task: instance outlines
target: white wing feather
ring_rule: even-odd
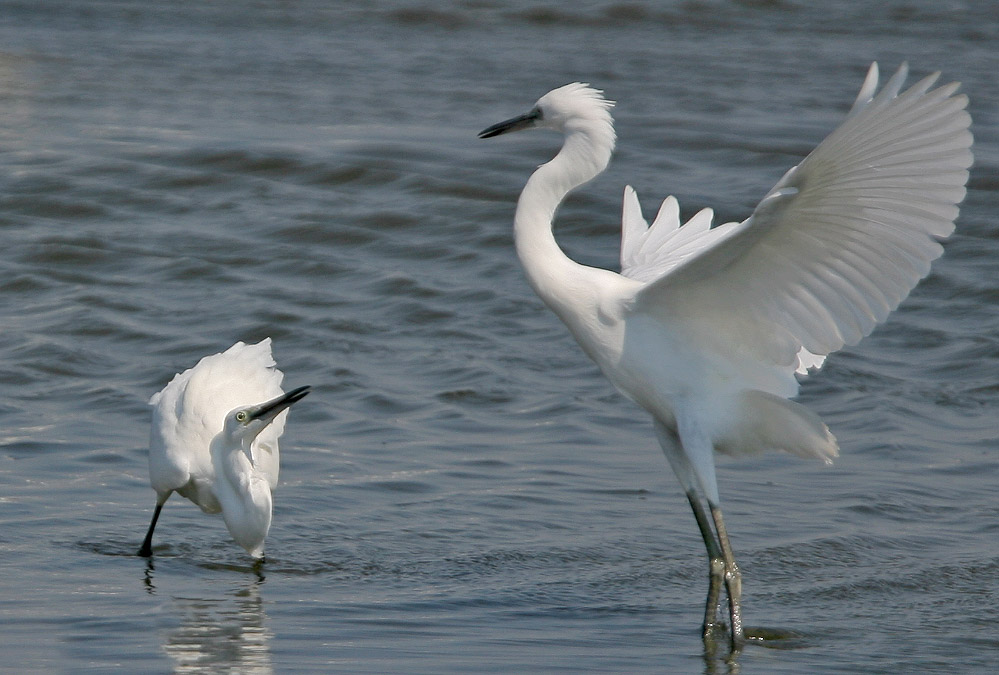
[[[712,208],[702,209],[681,227],[678,201],[672,196],[665,198],[651,227],[644,220],[636,193],[631,186],[626,186],[623,205],[621,261],[622,275],[640,281],[651,281],[659,278],[698,251],[719,236],[721,228],[710,229],[713,216]]]
[[[193,477],[204,477],[213,475],[208,447],[212,438],[222,430],[225,416],[231,411],[242,406],[254,405],[281,395],[282,372],[277,369],[272,355],[270,337],[250,346],[239,341],[224,352],[204,357],[195,366],[176,375],[164,389],[152,396],[149,402],[154,407],[150,449],[150,462],[159,465],[160,469],[150,473],[164,484],[152,486],[159,491],[176,489]],[[251,446],[251,458],[257,468],[265,474],[272,489],[276,486],[279,470],[278,439],[283,432],[286,415],[282,414],[260,433]]]
[[[965,95],[955,96],[956,83],[930,90],[938,75],[929,76],[899,95],[908,68],[904,64],[876,97],[877,69],[874,63],[846,120],[766,195],[748,220],[680,236],[690,225],[671,229],[672,219],[659,238],[655,225],[640,233],[641,217],[633,191],[625,192],[625,243],[622,248],[624,275],[650,283],[638,292],[633,310],[659,314],[693,338],[798,371],[821,364],[824,356],[869,334],[904,299],[943,250],[938,240],[952,233],[972,161],[970,123]]]

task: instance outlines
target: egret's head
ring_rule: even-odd
[[[248,447],[261,431],[265,428],[282,412],[307,395],[310,390],[310,386],[302,386],[264,403],[257,405],[239,408],[230,412],[226,417],[223,434],[230,439],[240,441],[240,445]]]
[[[578,130],[597,130],[613,138],[613,121],[609,111],[614,103],[604,98],[601,91],[581,83],[572,83],[553,90],[541,97],[529,112],[492,126],[479,133],[479,138],[489,138],[503,134],[530,128],[545,128],[563,132]]]

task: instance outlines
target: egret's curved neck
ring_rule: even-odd
[[[563,147],[554,159],[538,168],[528,181],[518,201],[514,223],[514,239],[517,253],[532,288],[552,310],[561,315],[568,299],[574,296],[580,284],[585,282],[581,270],[586,268],[567,257],[556,242],[553,231],[553,219],[558,206],[571,190],[590,180],[604,170],[609,162],[614,144],[613,129],[608,125],[604,125],[607,129],[588,127],[568,131]]]
[[[263,477],[259,475],[244,449],[226,440],[224,434],[220,434],[212,442],[210,450],[216,474],[213,489],[221,506],[223,518],[234,540],[255,557],[262,557],[264,541],[271,523],[272,503],[269,485]]]
[[[210,452],[217,479],[221,478],[223,482],[223,487],[231,491],[228,496],[244,504],[249,504],[261,501],[261,497],[258,493],[261,489],[261,484],[266,485],[266,480],[258,480],[257,471],[249,458],[249,450],[239,447],[232,447],[224,439],[224,435],[220,434],[212,442]],[[223,501],[223,495],[219,495],[219,500]]]

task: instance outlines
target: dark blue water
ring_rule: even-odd
[[[752,673],[991,672],[999,656],[999,421],[999,240],[995,215],[999,184],[999,18],[989,2],[904,2],[463,2],[440,6],[418,2],[31,2],[0,2],[0,662],[8,672],[601,672]],[[648,212],[667,194],[678,195],[684,215],[712,205],[721,221],[742,219],[787,168],[801,159],[842,117],[875,58],[886,73],[908,58],[916,77],[939,68],[971,97],[977,159],[957,230],[931,274],[882,328],[858,346],[836,354],[803,388],[800,400],[820,414],[839,439],[843,455],[831,468],[781,455],[719,463],[726,518],[744,575],[746,623],[797,632],[798,638],[747,648],[734,662],[706,651],[699,632],[706,572],[701,540],[644,415],[616,394],[525,284],[510,241],[513,206],[527,175],[558,148],[558,138],[535,134],[478,142],[476,131],[526,109],[544,92],[572,80],[590,81],[617,101],[618,152],[608,172],[571,198],[560,213],[559,238],[570,255],[590,265],[616,266],[621,187],[634,184]],[[153,563],[134,557],[155,502],[145,474],[150,395],[204,355],[270,335],[287,385],[312,384],[315,393],[293,411],[283,442],[283,465],[265,566],[255,570],[221,523],[176,497],[163,510]]]

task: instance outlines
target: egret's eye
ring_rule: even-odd
[[[240,411],[235,414],[235,419],[240,422],[245,422],[248,418],[248,414],[244,411]]]

